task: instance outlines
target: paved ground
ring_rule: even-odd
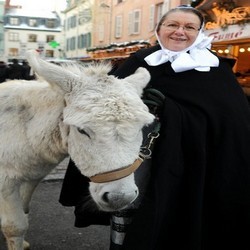
[[[67,158],[61,162],[49,175],[44,178],[45,181],[52,180],[62,180],[64,177],[65,173],[69,160],[69,158]]]
[[[30,216],[29,214],[30,227],[26,239],[31,243],[31,250],[109,250],[109,227],[105,226],[92,226],[85,228],[74,228],[74,219],[73,208],[69,207],[64,207],[58,202],[62,181],[67,163],[67,160],[65,160],[41,183],[36,190],[32,198]],[[6,250],[6,249],[3,237],[0,233],[0,250]]]

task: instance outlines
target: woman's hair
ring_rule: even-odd
[[[156,32],[158,32],[160,28],[160,27],[163,23],[168,15],[174,12],[183,11],[181,12],[191,13],[195,14],[199,19],[201,24],[200,25],[200,30],[202,27],[204,22],[204,18],[201,12],[198,10],[190,6],[184,5],[180,5],[182,6],[179,6],[170,10],[162,16],[157,26]]]

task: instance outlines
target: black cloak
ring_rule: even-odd
[[[228,59],[220,58],[219,67],[211,67],[210,72],[203,72],[192,70],[175,73],[168,62],[158,66],[148,66],[144,60],[146,56],[159,49],[159,45],[148,49],[139,50],[113,73],[119,78],[123,78],[135,72],[138,67],[144,67],[148,69],[151,75],[151,80],[148,86],[160,90],[166,97],[163,110],[160,116],[161,126],[160,137],[156,143],[152,157],[151,178],[145,195],[125,238],[123,249],[134,250],[226,250],[230,249],[239,250],[250,250],[250,109],[246,98],[232,71],[233,61]],[[61,204],[66,204],[67,196],[66,187],[64,185],[60,199]],[[87,215],[88,224],[94,224],[89,221],[91,216]],[[74,183],[74,178],[69,181]],[[80,190],[74,191],[80,194]]]

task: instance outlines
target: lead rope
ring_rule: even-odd
[[[141,146],[140,156],[141,158],[146,159],[150,159],[152,155],[153,146],[154,146],[156,140],[160,135],[160,131],[161,125],[159,117],[159,112],[160,114],[165,98],[165,97],[161,92],[157,90],[152,88],[149,88],[144,91],[143,99],[142,97],[143,102],[147,105],[151,113],[155,115],[155,119],[152,125],[150,126],[151,130],[148,134],[146,144],[145,141],[142,147]]]

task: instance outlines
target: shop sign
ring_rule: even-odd
[[[249,38],[250,38],[250,24],[245,24],[244,26],[242,25],[230,25],[225,29],[220,29],[222,28],[217,29],[207,30],[205,32],[206,35],[210,37],[214,37],[213,42],[229,41],[234,40]]]

